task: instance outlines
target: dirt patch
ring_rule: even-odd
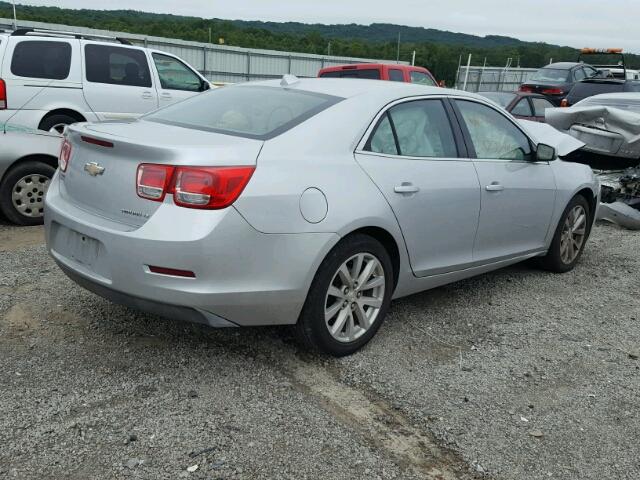
[[[42,245],[44,242],[44,230],[42,226],[30,227],[5,227],[0,228],[0,252],[5,252],[18,250],[22,248]]]
[[[27,307],[20,304],[16,304],[9,311],[4,314],[0,323],[5,328],[11,333],[17,334],[24,333],[28,333],[38,329],[40,323],[33,315]]]

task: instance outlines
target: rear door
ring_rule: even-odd
[[[394,105],[381,116],[366,143],[356,154],[356,159],[382,192],[396,216],[406,242],[412,268],[416,276],[427,276],[462,269],[472,263],[472,253],[480,209],[480,190],[477,176],[472,162],[466,156],[460,135],[452,127],[447,103],[439,98],[405,101]]]
[[[482,200],[480,218],[474,249],[474,261],[481,263],[488,263],[543,250],[554,207],[556,191],[555,177],[548,162],[536,162],[532,142],[514,122],[498,110],[485,104],[469,100],[456,100],[455,105],[467,142],[480,182]]]
[[[155,88],[147,56],[144,49],[140,48],[93,42],[83,41],[84,77],[83,89],[85,98],[88,104],[100,120],[132,119],[158,108],[158,95]]]
[[[550,101],[545,98],[541,97],[530,97],[529,99],[532,105],[534,115],[534,119],[539,122],[545,122],[546,114],[546,109],[555,108],[555,107]]]
[[[184,99],[188,98],[201,92],[206,88],[206,83],[194,70],[179,59],[168,54],[157,52],[150,52],[151,56],[155,81],[159,102],[159,107],[163,107]]]

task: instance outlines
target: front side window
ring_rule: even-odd
[[[403,70],[394,69],[390,69],[389,72],[389,79],[390,81],[403,82],[404,80],[404,75],[402,71]]]
[[[575,81],[580,81],[586,78],[587,75],[586,74],[583,68],[577,68],[579,69],[575,70],[574,75]]]
[[[591,78],[597,75],[598,73],[599,72],[595,69],[589,66],[584,66],[584,70],[587,78]]]
[[[11,71],[14,75],[22,77],[36,78],[56,80],[61,80],[65,79],[69,76],[71,61],[71,46],[68,42],[52,41],[22,41],[15,46],[11,64]]]
[[[532,113],[528,100],[526,98],[522,98],[513,108],[511,111],[512,115],[516,116],[531,117]]]
[[[551,102],[544,98],[531,98],[534,108],[534,112],[535,116],[540,117],[545,117],[545,110],[549,108],[556,108]]]
[[[129,86],[145,87],[149,88],[152,84],[147,59],[144,51],[131,48],[89,44],[85,46],[85,64],[87,81],[91,82]]]
[[[436,86],[436,84],[430,76],[425,73],[416,71],[412,71],[410,74],[410,79],[411,83],[414,83],[429,86]]]
[[[180,61],[172,57],[163,54],[153,53],[152,55],[159,76],[161,87],[164,89],[179,90],[197,92],[202,90],[202,79],[189,68]]]
[[[342,100],[344,98],[311,92],[277,87],[251,86],[228,86],[223,88],[215,89],[169,106],[143,117],[144,120],[194,129],[261,140],[271,139],[298,125]]]
[[[456,158],[458,154],[456,145],[449,119],[443,104],[440,100],[409,101],[393,107],[388,111],[388,120],[383,119],[372,136],[368,150],[380,153],[397,154],[404,156],[439,158]]]
[[[480,159],[521,160],[531,160],[533,155],[529,139],[506,117],[490,107],[474,102],[457,99],[456,103],[462,115],[476,153],[476,157]]]

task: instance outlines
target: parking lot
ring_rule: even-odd
[[[65,277],[45,253],[41,227],[19,228],[0,223],[0,405],[0,478],[30,478],[377,479],[457,479],[480,478],[511,479],[630,479],[640,477],[639,419],[640,397],[640,296],[638,235],[604,223],[596,227],[581,263],[573,272],[558,276],[520,265],[396,301],[379,335],[361,353],[339,360],[305,354],[284,328],[219,330],[164,320],[116,306],[81,289]]]

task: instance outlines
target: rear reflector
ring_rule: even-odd
[[[153,164],[142,164],[138,166],[136,186],[138,196],[150,200],[162,202],[167,194],[172,194],[174,202],[177,206],[200,209],[222,209],[231,205],[240,195],[246,186],[255,170],[255,166],[231,167],[188,167]]]
[[[153,273],[159,274],[163,275],[174,276],[189,278],[196,278],[196,274],[192,271],[176,269],[164,267],[154,266],[148,266],[149,270]]]
[[[155,201],[162,202],[168,190],[173,176],[174,166],[151,164],[142,164],[138,166],[136,183],[137,193],[141,198]]]
[[[84,142],[100,146],[109,148],[113,148],[114,144],[111,142],[94,138],[86,136],[81,136],[81,138]]]
[[[62,142],[61,149],[59,155],[59,168],[62,172],[66,172],[69,162],[72,150],[72,146],[66,137]]]
[[[0,78],[0,110],[8,109],[7,108],[7,99],[6,84],[4,80]]]

